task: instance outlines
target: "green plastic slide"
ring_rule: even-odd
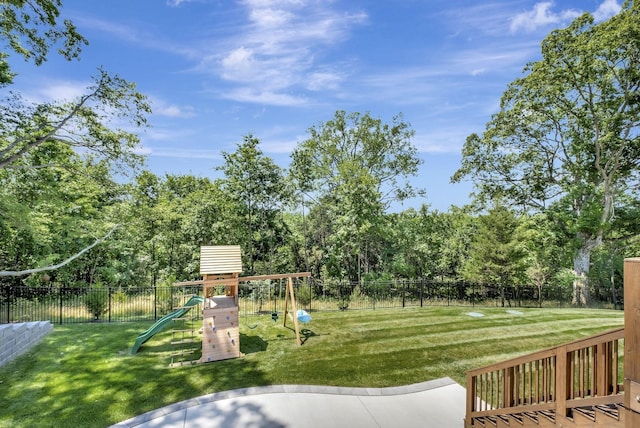
[[[199,296],[192,296],[185,304],[182,308],[175,310],[159,319],[147,330],[139,335],[136,340],[129,353],[133,355],[137,352],[143,343],[144,343],[156,334],[163,330],[171,323],[173,319],[181,317],[193,307],[201,303],[205,300]]]

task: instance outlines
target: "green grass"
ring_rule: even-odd
[[[623,326],[623,312],[605,310],[548,309],[523,309],[524,315],[511,315],[502,308],[430,307],[426,308],[313,313],[313,322],[305,325],[305,345],[296,347],[294,330],[282,326],[282,318],[275,324],[269,316],[241,318],[241,348],[244,358],[170,369],[171,333],[167,330],[148,341],[135,356],[128,356],[128,350],[139,333],[151,326],[149,322],[113,324],[100,323],[56,326],[53,333],[31,351],[0,369],[0,427],[40,427],[59,426],[104,427],[171,403],[209,393],[244,387],[277,384],[316,384],[341,386],[384,387],[408,384],[449,376],[464,386],[466,371],[519,355]],[[485,317],[475,318],[466,314],[471,310],[484,313]]]

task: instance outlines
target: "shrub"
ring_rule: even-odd
[[[118,303],[124,303],[128,300],[128,296],[127,295],[122,289],[118,289],[112,296],[112,300]]]
[[[259,281],[251,291],[251,298],[254,304],[258,306],[257,312],[261,313],[263,309],[263,306],[269,302],[271,297],[271,289],[270,285],[268,281]]]
[[[311,302],[312,298],[312,296],[311,287],[307,286],[300,286],[296,292],[295,296],[297,303],[301,306],[306,306],[308,307]]]
[[[108,306],[108,290],[104,288],[101,284],[96,284],[96,286],[89,291],[85,296],[84,303],[90,313],[94,316],[94,320],[99,320],[102,315],[107,312]]]
[[[172,284],[176,281],[176,277],[172,275],[162,282],[156,289],[156,304],[162,313],[167,313],[173,309],[174,303],[174,288]]]

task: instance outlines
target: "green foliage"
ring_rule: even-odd
[[[22,99],[19,94],[13,93],[0,104],[0,168],[15,167],[24,167],[22,162],[27,154],[35,150],[45,142],[56,141],[61,142],[71,147],[82,147],[89,153],[115,167],[138,167],[143,159],[134,152],[140,142],[137,134],[121,129],[110,129],[109,124],[116,120],[128,122],[135,127],[146,127],[146,115],[151,112],[144,96],[135,90],[135,85],[117,76],[112,76],[99,69],[91,86],[87,88],[86,93],[70,102],[33,105]],[[53,165],[49,162],[27,165],[32,168],[41,168]]]
[[[55,101],[37,104],[27,101],[17,92],[9,92],[0,102],[0,184],[1,246],[14,243],[16,255],[0,254],[0,267],[4,277],[68,260],[93,244],[98,235],[114,228],[108,216],[110,206],[121,196],[120,188],[110,176],[116,168],[135,167],[140,165],[143,158],[135,153],[139,140],[137,133],[126,129],[146,127],[146,115],[151,112],[146,98],[136,90],[134,84],[100,69],[83,95],[67,101]],[[37,66],[43,64],[52,48],[65,59],[77,58],[86,41],[69,21],[59,22],[61,4],[60,0],[0,1],[0,44],[5,48],[0,57],[0,87],[10,85],[16,77],[8,61],[21,57]],[[65,265],[53,272],[53,281],[63,285],[74,283],[92,283],[98,280],[114,280],[116,270],[111,266],[100,266],[100,260],[109,259],[107,250],[97,250],[71,265]],[[8,55],[9,50],[16,53],[13,57]],[[119,128],[113,127],[113,123],[122,124]]]
[[[298,145],[293,152],[290,174],[297,192],[309,196],[312,202],[308,220],[318,233],[310,236],[310,248],[318,247],[323,250],[323,266],[329,275],[357,280],[364,273],[380,269],[380,256],[383,238],[383,213],[392,201],[401,201],[422,193],[414,189],[408,181],[408,177],[415,175],[421,162],[417,155],[417,151],[410,141],[414,133],[400,115],[393,118],[392,124],[387,124],[366,114],[337,111],[332,119],[323,124],[309,129],[310,137]]]
[[[273,291],[271,286],[270,281],[258,281],[253,287],[251,291],[251,299],[253,303],[257,306],[257,312],[261,313],[266,305],[267,309],[272,296]]]
[[[308,286],[303,285],[296,288],[295,295],[296,302],[302,307],[308,307],[312,300],[313,296],[312,288]]]
[[[109,290],[100,283],[95,283],[92,287],[90,291],[86,293],[84,300],[85,305],[90,313],[94,316],[94,320],[98,321],[103,314],[107,312],[109,301]]]
[[[160,283],[155,290],[155,294],[156,304],[158,308],[163,314],[167,313],[172,310],[175,306],[175,295],[173,283],[176,282],[176,278],[173,276],[169,276]]]
[[[463,163],[453,179],[474,178],[481,203],[499,197],[527,213],[516,218],[476,216],[470,210],[453,207],[445,213],[430,210],[428,205],[392,214],[386,212],[392,203],[423,194],[408,182],[422,163],[411,140],[415,133],[399,114],[387,123],[368,114],[337,111],[329,121],[309,128],[309,136],[295,148],[290,170],[286,172],[260,150],[260,139],[250,134],[243,137],[234,152],[223,152],[222,178],[215,181],[186,175],[158,176],[142,169],[126,186],[115,168],[138,166],[141,159],[130,154],[138,141],[136,134],[107,126],[117,115],[136,126],[145,126],[148,105],[133,84],[100,70],[85,95],[69,102],[34,106],[15,95],[0,102],[0,269],[20,270],[57,263],[95,241],[116,223],[122,225],[106,243],[50,274],[51,285],[89,284],[98,281],[126,292],[128,286],[157,285],[199,277],[199,246],[241,244],[246,273],[309,271],[318,279],[347,279],[361,282],[360,292],[367,298],[383,291],[382,278],[474,278],[503,284],[527,281],[544,289],[564,267],[593,266],[591,289],[605,299],[619,276],[619,258],[637,255],[640,200],[634,190],[638,184],[637,82],[638,8],[630,3],[612,20],[595,25],[587,14],[544,40],[542,60],[527,66],[525,76],[513,82],[505,92],[500,112],[492,117],[483,134],[470,136],[464,148]],[[61,47],[66,58],[75,58],[85,41],[70,26],[57,22],[59,1],[1,3],[0,43],[39,66],[51,49]],[[0,85],[8,85],[13,77],[7,54],[0,54]],[[162,296],[161,310],[171,308],[171,296]],[[22,284],[22,278],[1,279],[3,285]],[[25,279],[30,286],[41,285],[40,276]],[[335,287],[347,307],[352,293],[341,293]],[[254,297],[260,302],[266,297],[259,290]],[[70,146],[83,146],[79,153]]]
[[[501,205],[497,205],[486,214],[478,218],[478,228],[472,244],[471,257],[465,265],[464,273],[469,280],[491,285],[496,285],[500,288],[502,305],[504,306],[505,300],[504,289],[509,286],[522,284],[526,267],[524,263],[526,254],[521,244],[521,240],[518,231],[519,221],[512,211]]]
[[[565,300],[565,296],[570,295],[576,278],[575,272],[570,269],[566,268],[558,271],[554,276],[553,280],[560,289],[563,295],[559,297]]]
[[[289,199],[289,189],[286,185],[283,171],[259,149],[260,140],[249,133],[237,146],[237,150],[232,153],[222,152],[226,164],[217,169],[223,171],[225,177],[219,181],[220,187],[227,199],[232,203],[233,209],[225,213],[228,220],[232,225],[235,233],[235,241],[225,243],[242,245],[247,268],[249,273],[271,273],[275,263],[274,258],[278,247],[287,241],[289,233],[280,212]]]
[[[0,87],[12,83],[15,73],[11,71],[6,52],[10,50],[20,55],[26,60],[32,60],[35,65],[40,65],[45,61],[50,49],[60,42],[61,46],[56,51],[68,60],[78,57],[83,46],[88,45],[88,41],[77,32],[75,26],[67,19],[59,26],[59,17],[61,5],[61,0],[33,0],[31,1],[6,1],[0,2],[0,43],[3,47],[0,57]]]
[[[123,303],[127,301],[128,299],[126,293],[121,289],[119,289],[112,293],[111,298],[113,302],[119,303]]]
[[[469,176],[476,185],[480,202],[490,201],[495,197],[503,197],[520,207],[542,211],[551,210],[564,219],[562,223],[566,233],[574,238],[573,268],[579,279],[588,274],[590,253],[602,243],[615,218],[614,213],[631,202],[627,196],[639,180],[640,143],[638,129],[640,110],[638,95],[640,76],[637,59],[640,55],[640,8],[633,2],[626,2],[620,13],[597,25],[590,14],[580,16],[564,29],[554,30],[542,43],[542,59],[525,67],[527,75],[512,82],[502,97],[500,111],[492,117],[482,135],[473,134],[468,137],[463,150],[462,166],[453,176],[454,182]],[[576,281],[575,300],[579,303],[587,303],[586,284]],[[637,193],[632,199],[637,202]]]
[[[13,92],[4,98],[0,104],[0,168],[15,167],[24,167],[21,161],[30,153],[46,142],[55,141],[63,142],[71,147],[82,147],[105,161],[119,165],[137,166],[142,159],[133,152],[139,142],[137,134],[108,126],[116,120],[120,122],[129,120],[134,127],[146,126],[146,115],[151,111],[145,97],[135,90],[135,85],[115,75],[111,75],[100,69],[85,93],[71,101],[34,104],[24,100],[19,93]],[[60,43],[57,53],[69,60],[78,57],[81,49],[89,42],[78,33],[72,22],[67,20],[61,26],[58,21],[61,5],[59,0],[36,0],[27,2],[0,2],[0,44],[38,66],[45,61],[51,49]],[[0,55],[0,87],[12,84],[15,76],[8,61],[10,56],[4,53]],[[54,163],[44,158],[44,162],[33,162],[32,158],[26,165],[33,168],[40,168]]]

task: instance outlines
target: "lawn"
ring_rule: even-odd
[[[623,311],[563,309],[521,309],[521,314],[513,314],[502,308],[427,307],[423,308],[314,313],[311,323],[305,325],[304,346],[296,347],[294,330],[282,326],[282,317],[275,324],[269,316],[241,318],[241,351],[246,354],[243,358],[170,369],[171,333],[166,331],[157,335],[145,344],[135,356],[128,355],[128,350],[139,333],[150,326],[151,322],[78,324],[56,326],[53,333],[31,351],[0,369],[0,427],[44,427],[57,426],[104,427],[168,404],[209,393],[245,387],[276,384],[313,384],[367,387],[385,387],[409,384],[449,376],[464,386],[466,371],[529,352],[538,350],[623,326]],[[470,311],[482,313],[483,317],[469,316]]]

